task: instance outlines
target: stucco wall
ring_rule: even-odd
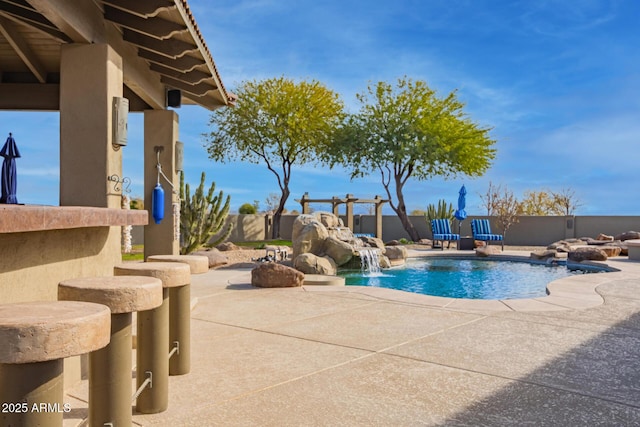
[[[506,244],[513,245],[526,245],[545,246],[560,239],[575,237],[595,237],[600,233],[615,235],[629,230],[640,231],[640,216],[521,216],[518,221],[509,228],[505,240]],[[265,215],[230,215],[228,220],[235,224],[234,231],[228,240],[233,241],[247,241],[269,239],[270,235],[268,227],[269,219],[265,220]],[[404,238],[409,238],[396,215],[384,215],[383,220],[383,241]],[[354,215],[354,233],[375,233],[375,215]],[[431,239],[431,231],[424,216],[409,216],[421,237]],[[286,239],[291,239],[292,224],[297,215],[283,215],[281,225],[281,238]],[[471,236],[470,220],[476,218],[489,218],[485,216],[472,216],[464,220],[461,225],[460,234],[464,236]],[[493,232],[501,233],[501,229],[495,218],[490,218]],[[139,234],[141,230],[134,230],[134,242],[142,243]],[[458,223],[454,220],[451,225],[454,232],[458,232]]]

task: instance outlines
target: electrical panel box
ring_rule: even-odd
[[[118,97],[113,97],[113,127],[112,144],[115,149],[119,149],[119,147],[127,145],[127,130],[128,124],[129,102],[128,98]]]

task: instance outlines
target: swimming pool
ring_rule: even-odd
[[[522,262],[433,257],[425,258],[409,259],[405,266],[384,270],[380,273],[370,274],[352,270],[340,272],[340,276],[345,277],[346,285],[381,287],[429,295],[458,298],[483,299],[501,299],[534,298],[546,296],[546,285],[554,280],[578,274],[585,274],[585,271],[571,271],[563,265],[551,266]]]

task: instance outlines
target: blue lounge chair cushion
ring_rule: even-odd
[[[503,235],[495,234],[491,233],[491,230],[489,220],[485,219],[475,219],[471,221],[471,226],[474,239],[484,241],[499,241],[503,240]]]
[[[452,233],[449,220],[445,219],[435,219],[431,220],[431,224],[433,237],[434,240],[447,240],[445,241],[459,240],[460,236],[457,234]]]
[[[490,234],[478,234],[474,235],[475,240],[488,241],[499,241],[503,240],[503,236],[502,235]]]

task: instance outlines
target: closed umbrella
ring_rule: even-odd
[[[465,210],[466,204],[466,196],[467,192],[464,184],[459,191],[458,204],[457,210],[455,211],[454,216],[459,222],[459,234],[460,232],[461,222],[468,216]]]
[[[0,155],[4,157],[1,174],[1,190],[0,203],[11,204],[18,204],[16,193],[17,191],[17,175],[15,158],[21,157],[14,139],[10,133],[5,144],[0,151]]]

